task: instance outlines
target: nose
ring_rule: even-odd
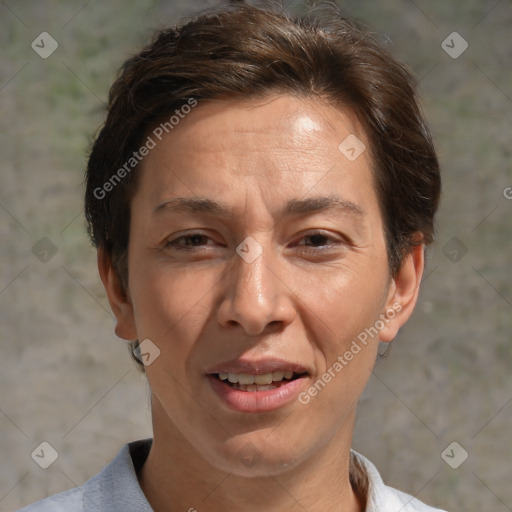
[[[292,298],[294,294],[286,284],[288,280],[279,270],[280,266],[270,254],[270,249],[265,249],[260,256],[249,263],[236,253],[234,265],[226,275],[222,297],[217,313],[219,324],[225,327],[239,327],[248,335],[255,336],[281,330],[295,319],[296,311]]]

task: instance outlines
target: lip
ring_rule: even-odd
[[[298,374],[307,373],[311,373],[308,369],[300,364],[276,358],[269,358],[253,360],[239,358],[210,367],[206,371],[207,374],[226,373],[245,373],[259,375],[276,371],[291,371]]]
[[[212,366],[206,371],[208,380],[214,392],[229,409],[239,412],[250,413],[267,412],[275,410],[297,400],[298,396],[311,372],[305,367],[298,363],[292,362],[277,358],[268,358],[253,360],[240,358]],[[274,389],[263,391],[243,391],[233,388],[224,381],[219,380],[215,374],[222,373],[244,373],[258,375],[269,373],[276,371],[290,371],[301,375],[293,380],[284,382]]]
[[[226,382],[219,379],[214,375],[206,375],[213,391],[228,408],[237,412],[252,413],[269,412],[285,406],[290,403],[297,400],[300,392],[308,378],[307,374],[287,382],[272,390],[248,392],[235,389],[229,386]]]

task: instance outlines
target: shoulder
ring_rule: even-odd
[[[83,495],[79,487],[50,497],[43,500],[39,501],[20,510],[17,512],[67,512],[84,511]]]
[[[405,493],[390,487],[386,486],[389,495],[393,500],[399,508],[402,512],[447,512],[441,509],[429,506],[415,498]]]
[[[366,488],[365,492],[367,500],[366,508],[366,512],[395,512],[399,510],[402,512],[447,512],[440,509],[429,506],[410,495],[385,485],[376,467],[364,456],[352,450],[351,453],[351,465],[354,471],[358,471],[363,474]]]
[[[128,444],[123,446],[115,458],[98,474],[81,486],[47,498],[22,509],[17,512],[133,512],[151,512],[151,509],[139,485],[136,473],[136,468],[142,466],[151,446],[151,440],[144,440]]]

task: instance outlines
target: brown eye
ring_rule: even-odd
[[[198,233],[188,235],[184,235],[172,240],[168,240],[166,243],[166,247],[174,248],[179,249],[193,249],[197,247],[201,247],[205,245],[208,245],[208,241],[211,239],[205,235]]]
[[[298,246],[302,248],[314,248],[329,247],[331,248],[344,243],[343,241],[338,239],[331,235],[324,233],[318,232],[304,235],[296,244]]]
[[[311,242],[304,245],[308,246],[314,246],[316,247],[321,246],[325,246],[330,238],[325,235],[321,234],[312,234],[314,235],[309,235],[303,238],[306,240],[308,240]]]

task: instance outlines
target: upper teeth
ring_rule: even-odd
[[[276,371],[269,373],[256,375],[241,373],[240,374],[219,372],[219,378],[222,380],[227,380],[232,383],[237,383],[246,385],[255,384],[264,385],[283,380],[283,378],[290,379],[294,376],[292,371]]]

